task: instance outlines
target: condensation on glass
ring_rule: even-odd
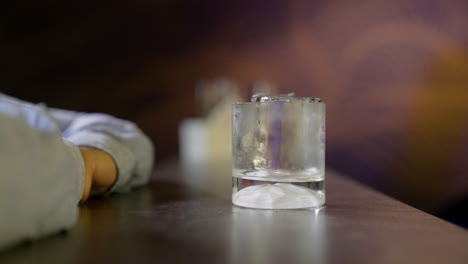
[[[233,189],[232,200],[235,205],[243,207],[271,209],[316,208],[323,206],[325,202],[325,105],[319,98],[306,98],[296,97],[292,94],[271,96],[262,94],[257,94],[252,97],[252,102],[242,102],[233,104],[232,151],[233,151],[232,162]]]

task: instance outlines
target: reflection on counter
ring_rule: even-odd
[[[232,207],[231,242],[230,251],[228,254],[230,263],[286,263],[286,260],[296,260],[292,263],[327,263],[326,257],[328,245],[327,234],[327,225],[325,215],[325,208],[304,210],[263,210],[242,208],[234,206]],[[290,255],[298,251],[302,255]],[[273,239],[280,237],[280,241]]]

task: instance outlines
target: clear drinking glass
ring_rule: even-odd
[[[317,208],[323,206],[325,202],[325,187],[324,183],[325,175],[325,104],[317,98],[303,98],[295,97],[291,95],[277,96],[254,95],[251,102],[242,102],[233,104],[232,151],[233,151],[232,162],[233,189],[232,200],[235,205],[244,207],[270,209]]]

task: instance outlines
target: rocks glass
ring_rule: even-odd
[[[232,201],[236,206],[255,208],[272,209],[318,208],[325,204],[325,159],[325,105],[319,98],[304,98],[296,97],[292,94],[273,96],[269,96],[262,94],[257,94],[252,97],[252,102],[241,102],[233,104],[232,120],[233,124],[232,129],[232,170],[233,188]]]

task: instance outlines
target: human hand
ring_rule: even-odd
[[[82,147],[80,150],[84,161],[85,167],[85,180],[84,189],[80,200],[80,204],[84,202],[91,196],[102,194],[106,192],[114,183],[117,177],[117,170],[116,165],[112,157],[105,152],[100,150],[89,148]]]

